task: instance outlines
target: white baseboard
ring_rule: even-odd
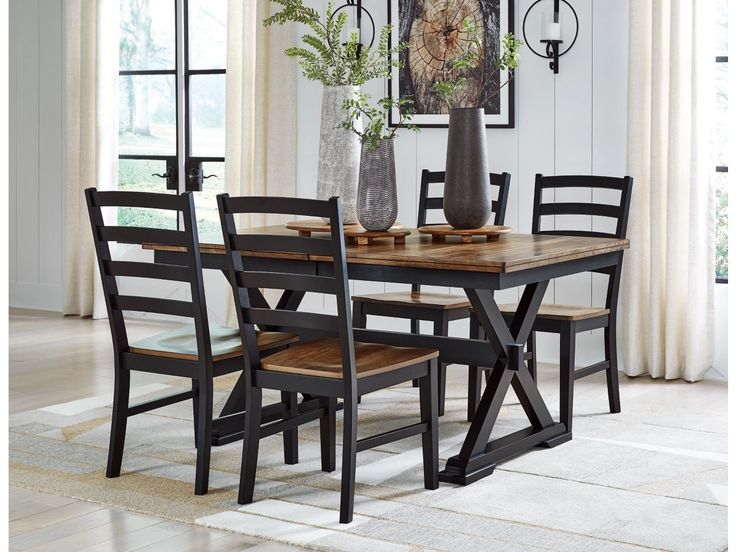
[[[33,309],[58,312],[62,312],[62,302],[63,294],[61,285],[41,284],[35,283],[11,282],[9,288],[9,307]]]

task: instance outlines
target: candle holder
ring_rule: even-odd
[[[375,21],[370,13],[362,4],[362,0],[346,0],[345,4],[341,5],[334,10],[330,17],[334,17],[337,13],[346,8],[354,8],[355,10],[356,23],[358,31],[359,39],[356,55],[359,57],[363,46],[362,39],[362,29],[361,25],[362,21],[362,17],[364,14],[369,18],[371,25],[371,39],[368,48],[371,48],[375,40],[376,30]]]
[[[551,21],[544,21],[543,26],[543,35],[539,42],[545,44],[545,49],[544,53],[539,52],[534,49],[527,37],[527,19],[532,10],[543,0],[536,0],[528,9],[523,19],[522,28],[525,43],[534,54],[541,58],[550,60],[549,67],[553,70],[554,74],[558,74],[559,70],[559,58],[570,50],[577,40],[579,29],[579,23],[577,14],[571,4],[566,0],[554,0],[554,6],[553,17]],[[575,34],[567,49],[561,50],[561,46],[563,42],[561,35],[560,12],[560,2],[566,4],[574,16],[575,26]]]

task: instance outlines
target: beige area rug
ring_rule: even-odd
[[[435,491],[423,490],[419,436],[358,454],[355,521],[348,526],[338,524],[340,433],[338,426],[338,470],[332,475],[320,471],[317,421],[299,429],[299,465],[284,466],[280,435],[262,441],[254,504],[241,507],[236,503],[241,442],[213,449],[210,493],[200,498],[193,494],[195,453],[189,401],[130,419],[121,478],[104,478],[110,415],[109,396],[94,397],[13,415],[10,419],[10,484],[195,524],[224,529],[319,550],[360,551],[426,550],[467,551],[604,551],[657,549],[705,552],[723,550],[727,547],[725,387],[701,387],[634,380],[622,381],[623,414],[609,415],[603,378],[576,383],[575,439],[554,449],[534,451],[502,465],[491,476],[464,488],[443,484]],[[364,397],[359,420],[361,437],[408,423],[418,415],[418,390],[402,386]],[[450,367],[446,415],[441,420],[441,464],[458,450],[466,432],[465,369]],[[494,437],[527,425],[521,408],[510,396],[501,411]],[[172,385],[154,384],[135,387],[132,403],[171,392]],[[542,392],[553,410],[557,404],[553,371],[542,376]],[[221,378],[215,398],[221,406],[234,379]]]

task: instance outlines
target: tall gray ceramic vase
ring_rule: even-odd
[[[384,231],[389,229],[396,221],[398,210],[394,149],[393,139],[380,140],[378,147],[372,150],[364,144],[362,148],[358,191],[357,212],[358,221],[368,231]]]
[[[484,110],[480,108],[455,108],[450,110],[444,194],[444,215],[449,224],[458,229],[480,228],[487,223],[492,213],[492,202],[490,194],[490,181],[487,157]]]
[[[341,196],[343,209],[343,223],[352,224],[357,223],[356,205],[361,149],[360,138],[355,133],[340,126],[346,116],[343,107],[344,100],[353,98],[358,90],[358,86],[327,86],[323,88],[317,183],[317,199],[328,199],[334,196]],[[362,132],[362,121],[354,121],[355,129]]]

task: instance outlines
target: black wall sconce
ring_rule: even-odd
[[[579,28],[579,23],[577,14],[571,4],[566,0],[553,0],[553,11],[551,14],[547,13],[542,13],[542,21],[541,38],[540,42],[546,45],[544,53],[536,52],[527,37],[527,19],[532,10],[544,0],[536,0],[528,9],[523,19],[522,28],[525,43],[534,54],[545,59],[550,59],[549,67],[556,75],[559,71],[559,58],[570,50],[576,41],[578,36]],[[560,14],[560,4],[561,2],[568,6],[574,17],[575,27],[574,37],[568,47],[560,52],[563,42],[562,38]]]
[[[370,13],[362,4],[362,0],[346,0],[346,3],[336,8],[330,16],[330,18],[334,17],[338,12],[347,8],[355,8],[355,22],[356,28],[348,31],[351,33],[357,30],[358,36],[357,56],[360,56],[363,45],[362,38],[362,18],[365,14],[371,22],[371,39],[368,48],[372,47],[376,33],[375,21]]]

